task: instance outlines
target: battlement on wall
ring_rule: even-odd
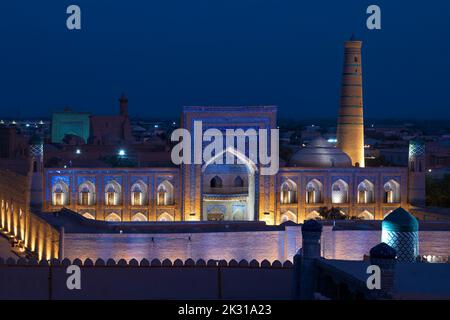
[[[260,262],[254,259],[250,261],[244,259],[239,261],[233,259],[229,261],[225,260],[210,260],[206,261],[202,259],[196,261],[192,259],[183,260],[177,259],[173,261],[169,259],[160,260],[156,259],[149,260],[144,258],[140,261],[133,259],[129,260],[121,259],[117,261],[113,259],[104,260],[99,258],[94,262],[92,259],[88,258],[83,261],[80,259],[71,260],[66,258],[62,260],[57,259],[45,260],[38,260],[34,258],[30,259],[18,258],[19,259],[12,258],[4,259],[0,257],[0,266],[19,266],[66,267],[72,265],[76,265],[82,267],[169,267],[175,267],[198,268],[209,267],[250,268],[292,268],[293,266],[292,262],[288,260],[282,262],[278,260],[270,261],[265,259]]]
[[[197,260],[189,259],[185,260],[177,259],[173,261],[166,259],[140,260],[134,259],[128,260],[98,259],[94,261],[88,258],[83,261],[81,259],[45,260],[14,258],[0,259],[0,299],[31,299],[35,300],[58,299],[139,299],[176,299],[289,299],[292,295],[292,280],[294,269],[291,262],[246,260]],[[72,290],[66,285],[70,275],[68,266],[78,265],[80,277],[81,290]]]

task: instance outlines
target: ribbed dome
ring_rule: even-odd
[[[308,146],[297,151],[291,158],[289,162],[289,166],[300,167],[351,167],[352,163],[350,157],[339,149],[334,147],[323,138],[317,138]]]

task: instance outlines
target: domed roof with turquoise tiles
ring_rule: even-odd
[[[384,219],[382,223],[382,228],[389,231],[412,232],[418,230],[418,222],[416,218],[410,213],[403,208],[399,207],[387,215]]]

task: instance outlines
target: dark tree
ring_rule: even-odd
[[[426,205],[429,206],[439,207],[443,207],[450,208],[450,175],[446,174],[443,178],[439,179],[437,178],[427,177],[426,182]]]

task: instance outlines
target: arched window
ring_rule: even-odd
[[[236,221],[240,221],[245,220],[245,210],[243,206],[238,206],[232,209],[232,219]]]
[[[106,185],[105,190],[105,204],[109,206],[120,205],[121,203],[121,187],[119,183],[114,180],[113,180]]]
[[[79,196],[79,204],[85,206],[89,205],[89,192],[90,194],[89,188],[85,186],[80,189]]]
[[[347,203],[348,201],[348,185],[344,180],[340,179],[336,181],[335,181],[332,186],[332,203],[338,204]]]
[[[373,214],[366,210],[363,211],[363,212],[358,215],[358,219],[359,218],[363,220],[372,220],[374,219],[374,215]]]
[[[114,213],[110,213],[105,219],[106,221],[111,222],[119,222],[121,221],[121,217],[118,214]]]
[[[147,186],[144,182],[140,181],[139,181],[132,185],[131,190],[131,205],[135,206],[139,206],[146,205],[147,203]]]
[[[387,217],[386,216],[390,214],[393,210],[388,210],[388,212],[387,210],[385,214],[383,214],[383,219]]]
[[[287,221],[291,221],[295,222],[297,221],[297,217],[296,216],[293,212],[289,211],[287,211],[283,213],[280,218],[280,223],[283,223]]]
[[[387,203],[399,203],[400,201],[400,184],[396,181],[392,179],[390,180],[384,184],[384,202]]]
[[[322,192],[323,188],[322,183],[318,180],[316,179],[312,179],[314,180],[309,181],[307,185],[306,186],[306,203],[310,204],[321,203],[323,202]]]
[[[374,185],[367,179],[363,181],[358,185],[358,195],[357,199],[358,203],[365,204],[374,202]]]
[[[244,180],[239,176],[237,176],[234,180],[234,185],[233,183],[234,187],[236,187],[240,188],[244,187]]]
[[[62,181],[59,181],[53,186],[52,191],[52,201],[53,205],[60,206],[68,205],[69,201],[69,192],[68,194],[69,189],[67,185],[67,184]]]
[[[223,185],[222,180],[220,177],[216,176],[212,178],[210,182],[210,187],[213,188],[222,188]]]
[[[307,220],[318,220],[322,219],[322,217],[318,212],[314,210],[315,211],[310,212],[305,218],[305,222]]]
[[[95,203],[95,186],[92,182],[88,181],[86,181],[79,185],[79,204],[85,206],[94,205]]]
[[[163,222],[169,221],[173,221],[173,216],[166,212],[164,212],[159,215],[157,220]]]
[[[143,222],[147,221],[147,217],[142,213],[139,212],[139,213],[134,214],[131,219],[132,221],[139,222]]]
[[[158,186],[157,193],[157,205],[173,205],[174,203],[174,188],[172,184],[169,181],[165,180]]]
[[[292,180],[288,179],[281,184],[280,196],[280,200],[282,204],[289,204],[296,203],[297,199],[296,200],[297,185]]]
[[[87,212],[86,212],[82,214],[82,216],[88,219],[96,220],[95,219],[95,218],[91,213]]]

